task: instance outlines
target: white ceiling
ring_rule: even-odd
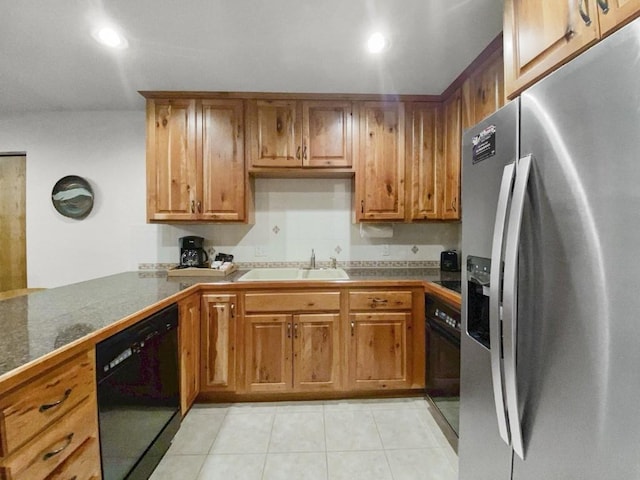
[[[499,33],[502,27],[502,0],[97,0],[0,0],[0,112],[55,110],[89,110],[142,109],[144,104],[138,90],[256,91],[275,92],[440,94]],[[105,20],[118,24],[129,40],[129,49],[112,51],[94,42],[90,32]],[[365,45],[368,35],[378,29],[391,38],[391,47],[379,57],[367,54]]]

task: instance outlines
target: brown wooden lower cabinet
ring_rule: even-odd
[[[80,478],[100,478],[100,459],[99,454],[94,350],[91,349],[55,366],[41,375],[37,376],[0,398],[0,480],[29,480],[45,478],[73,478],[74,473]]]
[[[200,336],[201,312],[200,304],[201,300],[201,295],[197,293],[180,302],[179,307],[179,328],[180,362],[181,412],[184,416],[193,403],[200,390],[200,347],[201,343]]]
[[[411,312],[374,312],[369,313],[354,313],[350,315],[349,388],[360,390],[397,389],[410,387],[412,378],[410,370],[411,344],[410,336],[411,318]]]
[[[202,296],[201,355],[201,369],[200,390],[206,392],[216,391],[231,392],[236,391],[236,312],[237,296],[232,294],[206,294]]]
[[[246,387],[248,392],[291,392],[327,390],[336,390],[340,387],[339,362],[339,314],[326,313],[324,314],[281,314],[249,315],[245,316],[246,334],[245,340],[246,382]]]

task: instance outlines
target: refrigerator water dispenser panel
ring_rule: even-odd
[[[490,349],[489,310],[489,304],[490,268],[491,260],[487,258],[467,256],[467,279],[468,283],[467,288],[467,333],[472,338],[488,349]]]

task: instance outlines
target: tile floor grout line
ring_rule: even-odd
[[[266,451],[264,456],[264,460],[262,469],[261,480],[265,480],[266,468],[266,466],[268,458],[270,446],[273,433],[273,428],[274,426],[277,413],[277,407],[276,410],[273,414],[273,417],[269,434],[269,439],[267,443],[267,446]]]
[[[323,424],[323,429],[325,440],[325,449],[324,453],[325,455],[326,475],[326,479],[329,480],[329,473],[328,450],[328,442],[326,424],[326,414],[325,405],[323,404],[322,412]]]

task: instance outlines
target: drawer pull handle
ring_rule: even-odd
[[[351,324],[351,336],[354,336],[355,332],[355,322],[352,321]]]
[[[296,323],[294,323],[294,338],[298,339],[298,324]]]
[[[44,404],[39,407],[39,411],[44,412],[50,409],[58,406],[68,399],[72,391],[72,389],[67,389],[64,393],[63,398],[55,402],[48,404]]]
[[[382,303],[380,304],[384,304],[388,303],[388,299],[374,298],[369,299],[375,304]]]
[[[67,448],[68,448],[72,441],[74,434],[73,432],[66,436],[66,443],[60,448],[56,450],[49,452],[45,453],[43,456],[43,460],[47,460],[50,458],[59,454]]]

